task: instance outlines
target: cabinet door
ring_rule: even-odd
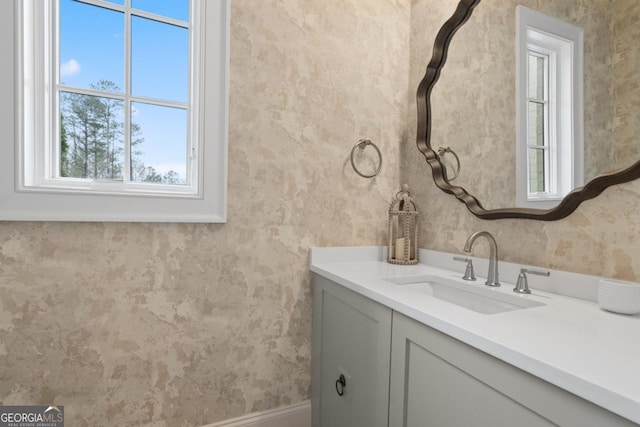
[[[388,407],[391,325],[391,310],[328,280],[319,276],[314,276],[313,289],[312,375],[312,418],[314,427],[386,427],[388,422]],[[336,383],[342,374],[346,382],[344,387],[337,386],[344,394],[339,396]]]
[[[389,426],[424,427],[424,426],[447,427],[467,426],[482,427],[514,427],[561,426],[594,427],[631,426],[635,424],[474,348],[404,316],[394,311],[393,328]]]

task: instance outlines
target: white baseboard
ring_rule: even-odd
[[[300,403],[259,413],[252,414],[207,425],[202,427],[311,427],[311,402],[308,400]]]

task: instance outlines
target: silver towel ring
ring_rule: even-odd
[[[362,177],[367,178],[372,178],[378,175],[381,169],[382,165],[382,156],[381,152],[377,146],[371,141],[367,139],[361,139],[354,145],[351,151],[350,158],[351,164],[355,172]],[[354,159],[354,155],[356,148],[364,150],[367,145],[371,145],[376,150],[379,159],[379,163],[375,171],[370,175],[364,174],[357,169]]]
[[[460,172],[461,165],[460,160],[457,154],[449,147],[444,148],[439,146],[437,153],[439,158],[442,163],[444,168],[445,176],[449,181],[451,181],[457,178]],[[444,157],[446,153],[451,153],[454,157],[456,161],[456,169],[454,175],[451,177],[448,176],[448,171],[444,162]]]

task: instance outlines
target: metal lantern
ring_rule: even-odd
[[[408,184],[403,184],[402,190],[397,193],[389,208],[389,228],[388,233],[389,237],[388,246],[388,262],[394,264],[409,265],[418,263],[418,227],[417,223],[418,215],[418,211],[410,195]]]

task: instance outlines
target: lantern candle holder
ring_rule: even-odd
[[[418,211],[409,191],[409,186],[403,183],[402,190],[397,193],[389,208],[388,253],[387,259],[390,264],[411,265],[418,263],[418,227],[417,223],[418,215]]]

